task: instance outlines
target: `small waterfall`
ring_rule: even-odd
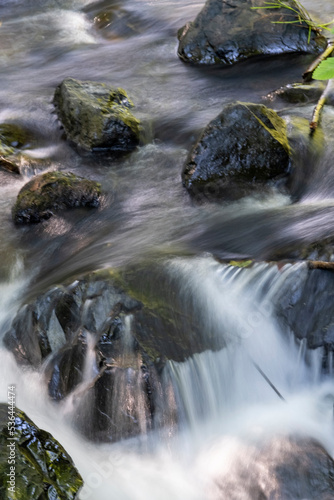
[[[202,333],[225,337],[225,347],[216,351],[207,350],[193,355],[183,362],[168,361],[162,375],[163,383],[160,405],[160,424],[164,425],[164,419],[170,408],[177,413],[179,427],[151,430],[150,409],[142,368],[142,361],[136,350],[132,334],[133,316],[124,313],[115,348],[110,355],[104,350],[105,368],[101,373],[96,351],[97,336],[83,330],[86,346],[82,383],[67,400],[57,404],[48,401],[41,374],[30,371],[22,372],[15,364],[11,355],[4,351],[0,352],[5,381],[16,382],[18,389],[18,403],[40,426],[53,433],[64,445],[84,477],[85,485],[79,500],[109,500],[112,495],[122,500],[168,500],[172,498],[176,500],[252,500],[275,489],[276,468],[298,454],[303,456],[313,450],[314,440],[319,441],[332,454],[334,449],[333,422],[333,401],[334,385],[330,376],[321,375],[322,350],[308,350],[305,340],[297,343],[289,331],[283,331],[275,319],[273,301],[282,284],[296,272],[303,274],[303,267],[287,265],[280,269],[269,264],[257,264],[245,269],[220,264],[208,255],[195,259],[176,258],[167,262],[167,270],[179,283],[180,302],[193,316]],[[70,418],[73,414],[85,421],[92,419],[98,432],[100,419],[108,419],[110,438],[118,427],[122,439],[119,443],[98,444],[85,441],[71,429]],[[311,498],[301,471],[296,483],[305,497],[286,495],[288,499]],[[281,400],[260,373],[258,366],[286,399]],[[293,480],[287,480],[287,489],[294,492]],[[133,430],[145,437],[140,440],[133,437]]]
[[[184,426],[199,434],[203,432],[203,424],[211,434],[224,433],[231,420],[236,419],[244,423],[244,416],[254,412],[255,421],[259,421],[263,415],[273,413],[270,420],[263,427],[283,429],[274,414],[279,412],[287,431],[297,432],[305,426],[305,433],[312,419],[313,411],[328,394],[333,393],[334,386],[330,376],[324,379],[321,373],[323,349],[308,350],[305,340],[297,342],[290,331],[282,331],[275,318],[273,301],[283,282],[296,273],[304,273],[304,267],[287,265],[279,270],[274,265],[256,264],[251,268],[244,269],[223,265],[207,257],[192,260],[176,259],[169,263],[171,272],[179,275],[184,300],[191,304],[203,328],[214,329],[217,336],[224,335],[227,341],[226,348],[216,352],[208,351],[196,354],[184,363],[169,361],[167,371],[173,383]],[[291,411],[302,399],[309,408],[309,422],[306,415],[298,412],[292,418]],[[327,407],[325,420],[328,431],[332,435],[331,409]],[[285,402],[280,399],[270,383],[283,395]],[[320,432],[323,442],[328,444],[328,439]]]

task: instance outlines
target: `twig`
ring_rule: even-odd
[[[316,106],[315,106],[310,124],[310,134],[313,135],[320,122],[322,109],[326,103],[328,97],[333,86],[333,79],[329,79],[326,86],[319,99]]]
[[[334,271],[334,262],[315,261],[309,261],[308,266],[311,269],[319,269],[330,270]]]
[[[253,365],[256,369],[261,375],[264,379],[274,391],[278,396],[281,400],[286,401],[284,397],[282,395],[270,380],[255,361],[251,359]]]

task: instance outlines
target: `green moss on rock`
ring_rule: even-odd
[[[63,209],[82,206],[95,207],[99,206],[99,200],[101,193],[100,183],[95,182],[75,175],[71,173],[53,172],[49,172],[35,177],[24,186],[19,193],[15,204],[12,211],[14,222],[18,224],[40,222],[41,220],[50,218],[53,213]]]
[[[55,92],[54,102],[57,110],[58,116],[64,127],[66,135],[71,141],[82,148],[90,151],[107,149],[118,151],[129,151],[135,148],[139,143],[140,123],[129,110],[134,106],[124,89],[111,87],[101,83],[87,81],[83,82],[67,77],[57,88]]]
[[[59,500],[74,500],[83,484],[83,480],[74,465],[72,460],[60,443],[53,438],[51,434],[38,428],[22,411],[15,409],[15,424],[13,437],[9,435],[8,425],[8,413],[7,404],[1,403],[0,408],[0,495],[2,500]],[[9,489],[10,484],[7,483],[11,464],[8,463],[9,455],[9,449],[8,444],[12,444],[13,454],[15,458],[15,487]]]

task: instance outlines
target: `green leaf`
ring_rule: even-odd
[[[334,78],[334,58],[328,58],[320,63],[318,67],[315,70],[312,75],[312,78],[318,80],[328,80],[332,78]]]

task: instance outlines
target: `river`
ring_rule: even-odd
[[[121,5],[130,20],[127,26],[121,18],[115,28],[96,29],[91,0],[0,0],[0,122],[15,122],[32,131],[35,139],[29,154],[44,161],[47,169],[70,171],[102,182],[104,194],[100,209],[93,211],[77,210],[31,227],[14,227],[10,211],[19,190],[34,172],[27,170],[21,178],[0,170],[0,334],[5,334],[19,306],[50,287],[84,271],[134,264],[147,255],[168,255],[167,271],[178,277],[180,293],[189,293],[218,336],[222,322],[226,322],[234,340],[224,351],[199,353],[184,363],[168,362],[166,373],[176,388],[185,424],[178,430],[108,445],[98,445],[85,442],[68,424],[66,405],[56,405],[49,400],[40,373],[19,369],[9,353],[0,346],[1,401],[6,401],[7,385],[16,384],[17,404],[42,428],[51,432],[69,452],[86,483],[79,499],[108,500],[113,497],[122,500],[185,500],[224,499],[253,500],[250,484],[239,491],[237,486],[243,482],[239,461],[243,457],[255,482],[271,482],[265,474],[263,458],[254,452],[259,443],[271,443],[276,435],[301,433],[319,440],[330,454],[334,454],[332,408],[325,395],[334,393],[333,381],[320,375],[321,351],[307,352],[280,329],[262,295],[266,281],[273,297],[280,282],[296,269],[288,265],[281,270],[260,262],[250,271],[230,268],[217,262],[211,255],[262,260],[291,244],[312,242],[333,235],[334,175],[331,152],[314,168],[299,202],[292,205],[289,197],[275,192],[264,198],[248,198],[228,204],[195,205],[181,186],[181,170],[189,149],[201,129],[219,113],[224,104],[233,100],[260,103],[266,94],[287,83],[299,81],[312,56],[296,55],[245,62],[227,69],[202,69],[183,64],[177,57],[177,30],[195,17],[205,2],[181,0],[125,0],[121,2],[99,2],[105,6]],[[135,105],[135,114],[145,125],[145,142],[129,156],[115,160],[107,156],[79,156],[63,138],[52,103],[55,87],[66,77],[98,81],[125,88]],[[307,2],[302,3],[325,21],[334,16],[334,1]],[[287,400],[285,405],[254,367],[260,365]],[[225,497],[212,490],[212,480],[218,473],[225,482]],[[260,319],[252,319],[256,310]]]

